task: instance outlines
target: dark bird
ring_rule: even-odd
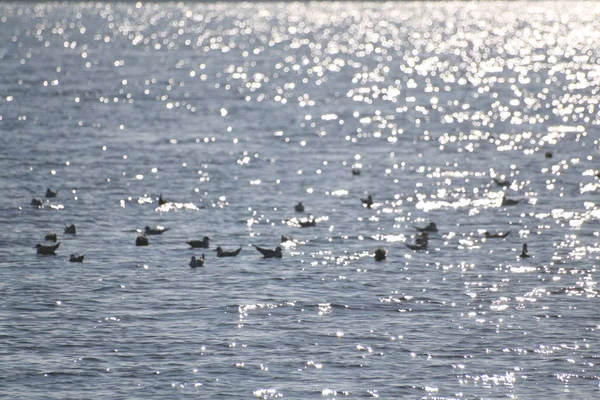
[[[236,250],[230,251],[224,250],[220,247],[216,247],[217,257],[233,257],[237,256],[240,252],[241,251],[241,247]]]
[[[300,203],[299,201],[299,203],[295,205],[294,210],[295,208],[295,212],[300,212],[298,213],[304,212],[305,208],[304,210],[304,206],[301,201]]]
[[[506,180],[500,180],[494,177],[493,180],[498,186],[504,187],[508,187],[511,185],[510,181]]]
[[[153,228],[146,226],[144,229],[144,231],[146,235],[160,235],[170,229],[170,228],[159,227]]]
[[[68,226],[65,226],[64,233],[69,234],[76,234],[76,228],[74,224],[72,224]]]
[[[186,242],[189,245],[193,248],[208,248],[209,246],[209,237],[205,236],[202,240],[190,240]]]
[[[46,245],[38,244],[33,247],[37,249],[37,254],[47,255],[51,255],[55,254],[56,249],[60,246],[60,242],[53,245]]]
[[[370,208],[371,208],[372,204],[373,204],[373,200],[371,195],[368,195],[367,198],[365,198],[361,199],[363,206],[363,207]]]
[[[31,205],[37,207],[42,207],[43,205],[43,201],[41,199],[37,198],[33,198],[31,201]]]
[[[426,233],[433,232],[431,233],[438,232],[438,230],[436,224],[432,222],[430,222],[427,226],[423,228],[417,227],[415,226],[416,229],[420,232],[428,232]]]
[[[547,158],[551,158],[553,157],[553,153],[551,151],[547,151],[545,154],[546,159]]]
[[[511,231],[494,233],[491,233],[487,231],[485,231],[484,234],[486,238],[504,238],[509,235]]]
[[[46,198],[53,198],[57,196],[58,191],[54,191],[49,188],[47,188],[45,195]]]
[[[57,236],[55,232],[50,232],[45,234],[45,240],[49,241],[53,241],[56,242],[57,240]]]
[[[501,205],[502,206],[511,206],[516,205],[522,200],[518,200],[510,199],[506,198],[506,194],[503,194]]]
[[[205,261],[204,256],[204,254],[203,253],[201,257],[197,258],[194,256],[191,257],[191,262],[190,260],[189,266],[193,268],[199,267],[203,267],[204,261]]]
[[[168,203],[169,202],[162,197],[162,192],[159,196],[158,201],[158,205],[161,206]]]
[[[352,175],[357,176],[361,174],[361,170],[359,168],[355,167],[356,168],[352,168]]]
[[[408,248],[412,250],[419,251],[427,250],[428,245],[426,244],[428,243],[420,244],[414,243],[416,244],[405,244]]]
[[[303,228],[308,227],[312,227],[316,226],[316,222],[314,219],[310,219],[310,220],[303,221],[299,221],[300,226]]]
[[[374,257],[376,261],[381,261],[385,260],[387,255],[387,251],[386,250],[382,248],[379,248],[375,250]]]
[[[281,247],[277,246],[274,250],[270,249],[261,248],[261,247],[254,245],[254,246],[263,256],[263,258],[282,258],[282,251]]]
[[[70,257],[69,261],[72,262],[83,262],[84,258],[84,254],[71,254]]]
[[[522,251],[520,255],[518,256],[521,258],[528,258],[531,256],[528,253],[528,251],[527,244],[523,244]]]
[[[283,243],[289,241],[293,241],[293,238],[289,236],[281,235],[281,239],[280,242]]]
[[[148,238],[145,235],[141,234],[143,235],[138,235],[136,238],[136,246],[148,246],[149,242]]]

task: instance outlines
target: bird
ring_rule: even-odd
[[[76,228],[74,224],[70,224],[72,225],[65,225],[64,233],[71,234],[76,234]]]
[[[282,251],[281,247],[277,246],[274,250],[270,249],[262,248],[258,246],[254,245],[254,246],[263,256],[263,258],[282,258]]]
[[[145,234],[150,235],[160,235],[170,229],[171,228],[166,228],[162,227],[152,228],[148,226],[147,225],[144,229]]]
[[[422,231],[416,236],[414,244],[406,244],[407,247],[412,250],[422,251],[423,250],[427,250],[428,244],[429,236],[427,231]]]
[[[83,262],[84,258],[84,254],[71,254],[70,257],[69,261],[72,262]]]
[[[55,232],[50,232],[45,234],[45,240],[49,241],[53,241],[56,242],[57,240],[57,236]]]
[[[415,227],[418,231],[423,232],[438,232],[438,229],[435,223],[431,222],[427,226],[423,228],[417,227]]]
[[[136,238],[136,246],[148,246],[149,242],[148,238],[145,235],[141,234],[143,235],[138,235]]]
[[[58,191],[51,190],[50,188],[47,188],[45,195],[46,198],[53,198],[57,196]]]
[[[193,268],[199,267],[203,267],[204,261],[205,261],[204,256],[204,254],[203,253],[201,257],[197,258],[194,256],[191,257],[191,262],[190,260],[189,266]]]
[[[241,247],[236,250],[230,251],[223,250],[221,247],[216,247],[217,257],[233,257],[237,256],[240,252],[241,251]]]
[[[304,212],[304,206],[301,201],[300,203],[299,201],[299,203],[295,205],[294,210],[295,208],[295,212],[300,212],[298,213]]]
[[[504,187],[508,187],[511,185],[510,181],[506,180],[500,180],[494,177],[493,180],[498,186]]]
[[[59,246],[61,242],[59,242],[53,245],[46,245],[38,244],[33,247],[37,249],[37,254],[48,255],[54,255],[56,250]]]
[[[352,168],[352,175],[357,176],[361,174],[361,170],[359,168],[355,167],[356,168]]]
[[[371,208],[372,204],[373,204],[373,200],[371,195],[368,195],[367,198],[365,198],[361,199],[363,206],[363,207],[370,208]]]
[[[308,227],[312,227],[316,226],[316,222],[314,219],[310,219],[306,221],[299,221],[300,226],[303,228]]]
[[[509,235],[511,231],[494,233],[490,233],[489,231],[485,231],[484,234],[486,238],[504,238]]]
[[[374,257],[376,261],[381,261],[385,260],[387,255],[387,251],[386,250],[382,248],[379,248],[375,250]]]
[[[502,206],[509,206],[516,205],[522,200],[518,200],[510,199],[506,198],[506,194],[503,194],[501,205]]]
[[[158,201],[158,205],[161,206],[168,203],[169,202],[162,197],[162,192],[159,196]]]
[[[523,244],[522,251],[520,255],[518,256],[521,258],[528,258],[531,256],[528,253],[528,251],[527,244]]]
[[[547,158],[551,158],[553,157],[553,153],[551,151],[547,151],[545,154],[546,159]]]
[[[409,249],[418,251],[427,250],[427,246],[429,246],[425,243],[426,244],[419,244],[415,243],[417,244],[405,244]]]
[[[33,198],[31,201],[31,205],[37,207],[42,207],[43,205],[43,201],[41,199],[37,198]]]
[[[283,243],[289,241],[293,241],[293,238],[289,236],[283,235],[281,235],[281,239],[280,242]]]
[[[209,237],[205,236],[202,240],[190,240],[186,242],[187,244],[191,246],[191,248],[208,248],[209,246]]]

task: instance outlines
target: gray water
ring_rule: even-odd
[[[45,3],[13,2],[0,5],[0,227],[0,397],[33,399],[102,398],[378,398],[401,399],[597,398],[600,394],[600,328],[597,282],[599,249],[599,70],[600,5],[594,2],[322,3]],[[410,251],[417,229],[435,221],[440,232],[430,234],[428,251]],[[55,256],[37,255],[34,246],[55,230],[61,243]],[[135,247],[135,238],[146,225],[170,228],[145,247]],[[295,239],[283,244],[283,259],[264,259],[251,245],[276,248],[283,234]],[[216,258],[215,247],[243,249],[237,258]],[[185,241],[210,236],[210,249],[190,249]],[[190,257],[205,254],[204,268],[189,268]],[[372,255],[379,246],[387,250],[387,260],[377,263]],[[511,233],[505,239],[486,239],[483,231]],[[69,263],[71,253],[85,253],[84,263]],[[502,194],[521,202],[513,206],[501,205]],[[63,234],[64,224],[76,224],[77,235]],[[301,219],[315,218],[315,227],[299,228]],[[361,199],[371,194],[375,205],[363,208]],[[57,198],[44,198],[47,187],[58,191]],[[532,258],[518,258],[525,242]],[[40,209],[29,204],[33,197],[45,201]],[[492,178],[509,180],[509,187],[498,186]],[[300,200],[306,212],[293,211]],[[159,194],[170,202],[159,207]]]

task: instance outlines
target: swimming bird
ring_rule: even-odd
[[[416,229],[420,232],[438,232],[438,230],[436,224],[432,222],[430,222],[427,226],[423,228],[417,227],[415,226]]]
[[[511,231],[504,232],[490,233],[489,231],[485,231],[484,234],[486,238],[504,238],[509,235]]]
[[[527,244],[523,244],[522,251],[522,253],[518,256],[521,258],[528,258],[531,256],[528,253],[528,251]]]
[[[136,238],[136,246],[148,246],[149,242],[148,238],[145,235],[141,234],[143,235],[138,235]]]
[[[159,196],[158,201],[158,205],[161,206],[168,203],[168,201],[164,199],[163,200],[162,194],[162,192]]]
[[[368,195],[367,198],[365,198],[361,199],[363,206],[363,207],[370,208],[371,208],[372,204],[373,204],[373,200],[371,195]]]
[[[33,198],[31,201],[31,205],[37,207],[42,207],[43,205],[43,201],[41,199],[37,198]]]
[[[53,241],[56,242],[57,240],[57,236],[55,232],[50,232],[45,234],[45,240],[49,241]]]
[[[509,206],[516,205],[522,200],[518,200],[510,199],[506,198],[506,194],[504,193],[502,198],[501,205],[502,206]]]
[[[70,224],[72,225],[65,225],[64,233],[71,234],[76,234],[76,228],[74,224]]]
[[[387,251],[386,250],[382,248],[379,248],[375,250],[374,257],[376,261],[381,261],[385,260],[387,255]]]
[[[504,187],[508,187],[511,185],[510,181],[506,180],[500,180],[494,177],[493,180],[498,186]]]
[[[359,168],[355,167],[356,168],[352,168],[352,175],[357,176],[361,174],[361,170]]]
[[[72,262],[83,262],[84,258],[84,254],[71,254],[70,257],[69,261]]]
[[[38,244],[33,247],[37,249],[37,254],[47,255],[51,255],[55,254],[56,249],[60,246],[60,242],[59,242],[54,245],[46,245]]]
[[[189,245],[193,248],[208,248],[209,246],[209,237],[205,236],[202,240],[190,240],[186,242]]]
[[[216,247],[217,257],[233,257],[237,256],[240,252],[241,251],[241,247],[236,250],[230,251],[223,250],[221,247]]]
[[[57,196],[58,191],[51,190],[50,188],[47,188],[47,190],[45,194],[45,197],[49,198],[53,198]]]
[[[547,151],[545,154],[546,159],[547,158],[551,158],[553,157],[553,153],[551,151]]]
[[[316,226],[316,222],[314,219],[310,219],[306,221],[299,221],[300,226],[303,228],[308,227],[312,227]]]
[[[144,229],[145,234],[150,235],[160,235],[170,229],[170,228],[159,227],[153,228],[146,226]]]
[[[417,244],[417,243],[410,245],[412,244],[406,244],[405,242],[405,244],[408,248],[412,250],[419,251],[427,250],[428,245],[426,244],[428,243],[422,244]]]
[[[289,236],[281,235],[281,239],[280,242],[283,243],[289,241],[293,241],[293,238]]]
[[[203,264],[205,260],[204,258],[204,254],[202,254],[202,256],[198,258],[197,258],[194,256],[191,257],[191,262],[190,260],[189,266],[193,268],[199,267],[203,267]]]
[[[294,210],[295,208],[295,212],[304,212],[304,204],[303,206],[302,202],[299,202],[299,203],[295,205]]]
[[[253,245],[263,256],[263,258],[282,258],[282,251],[281,247],[277,246],[274,250],[258,247],[260,246]]]

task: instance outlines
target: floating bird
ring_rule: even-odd
[[[68,226],[65,225],[64,233],[71,234],[76,234],[76,228],[74,224],[72,224]]]
[[[300,203],[296,204],[294,208],[296,212],[300,212],[298,213],[304,212],[304,204],[303,206],[302,202],[298,202]]]
[[[427,226],[423,228],[415,227],[419,232],[438,232],[438,230],[436,224],[432,222],[430,222]]]
[[[46,245],[38,244],[33,247],[37,249],[37,254],[47,255],[51,255],[55,254],[56,249],[60,246],[60,242],[53,245]]]
[[[148,246],[149,242],[148,238],[145,235],[141,234],[143,235],[138,235],[136,238],[136,246]]]
[[[509,206],[516,205],[522,200],[518,200],[510,199],[506,198],[506,194],[503,194],[502,200],[501,202],[501,206]]]
[[[37,198],[33,198],[31,201],[31,205],[37,207],[42,207],[43,205],[43,201],[41,199]]]
[[[428,245],[426,243],[424,244],[405,244],[408,248],[412,250],[419,251],[427,250]]]
[[[191,257],[191,262],[190,260],[189,266],[193,268],[199,267],[203,267],[203,264],[205,260],[204,258],[204,254],[201,254],[203,255],[199,258],[197,258],[194,256]]]
[[[361,170],[359,168],[355,167],[356,168],[352,168],[352,175],[357,176],[361,174]]]
[[[208,248],[209,246],[209,237],[205,236],[202,240],[190,240],[186,242],[189,245],[193,248]]]
[[[158,201],[158,205],[161,206],[168,203],[168,201],[164,199],[163,200],[162,194],[162,192],[159,196]]]
[[[277,246],[274,250],[270,249],[261,248],[261,247],[254,245],[254,246],[263,256],[263,258],[282,258],[282,251],[281,247]]]
[[[308,227],[312,227],[316,226],[316,221],[313,219],[309,219],[311,220],[303,221],[299,221],[300,226],[303,228]]]
[[[69,261],[72,262],[83,262],[84,258],[84,254],[71,254],[70,257]]]
[[[47,188],[45,195],[46,198],[53,198],[57,196],[58,191],[54,191],[49,188]]]
[[[363,207],[370,208],[371,208],[372,204],[373,204],[373,200],[371,195],[368,195],[367,198],[365,198],[361,199],[363,206]]]
[[[511,231],[494,233],[491,233],[487,231],[485,231],[484,234],[486,238],[504,238],[509,235]]]
[[[553,157],[553,153],[551,151],[547,151],[545,154],[546,159],[547,158],[551,158]]]
[[[387,251],[386,250],[382,248],[379,248],[375,250],[374,257],[376,261],[381,261],[385,260],[387,255]]]
[[[506,180],[500,180],[494,177],[493,180],[498,186],[504,187],[508,187],[511,185],[510,181]]]
[[[50,232],[45,234],[45,240],[49,241],[53,241],[56,242],[57,240],[57,236],[55,232]]]
[[[520,255],[518,256],[521,258],[528,258],[531,256],[528,253],[528,251],[527,244],[523,244],[522,251]]]
[[[159,227],[153,228],[146,226],[144,229],[144,231],[146,235],[160,235],[170,229],[170,228]]]
[[[406,244],[406,246],[412,250],[422,251],[423,250],[427,250],[429,237],[427,231],[422,231],[416,236],[414,244]]]
[[[281,235],[281,239],[280,242],[283,243],[289,241],[293,241],[293,238],[289,236]]]
[[[240,252],[241,251],[241,247],[236,250],[230,251],[223,250],[221,247],[216,247],[217,257],[233,257],[237,256]]]

